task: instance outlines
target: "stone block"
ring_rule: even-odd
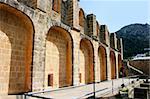
[[[149,99],[148,90],[148,88],[146,87],[137,87],[135,88],[134,89],[134,99]]]

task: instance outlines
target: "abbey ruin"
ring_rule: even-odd
[[[96,82],[100,82],[108,80],[115,79],[119,77],[119,71],[122,65],[123,54],[122,45],[122,39],[117,37],[115,33],[110,33],[106,25],[102,25],[96,20],[96,16],[94,14],[90,14],[86,15],[83,9],[79,5],[79,0],[0,0],[0,94],[15,94],[27,92],[32,92],[50,88],[53,89],[72,86],[77,86],[91,83]]]

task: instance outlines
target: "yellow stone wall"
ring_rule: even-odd
[[[97,32],[101,30],[93,30],[97,33],[93,38],[93,34],[91,34],[91,38],[88,34],[88,31],[86,19],[86,15],[84,21],[84,26],[79,26],[79,6],[77,0],[70,0],[70,7],[74,7],[67,12],[68,16],[64,14],[63,19],[68,18],[70,25],[68,22],[67,24],[62,21],[61,16],[63,12],[60,14],[54,11],[49,7],[50,12],[44,12],[43,8],[45,3],[40,5],[39,9],[36,9],[36,7],[33,9],[27,6],[23,3],[17,2],[17,0],[12,0],[9,3],[8,0],[0,0],[0,1],[4,3],[0,3],[0,94],[13,94],[32,91],[38,91],[49,88],[58,88],[66,86],[77,86],[81,84],[85,84],[92,83],[94,78],[96,82],[102,81],[104,76],[103,72],[105,73],[104,65],[104,61],[108,62],[107,63],[107,76],[106,80],[111,80],[111,75],[115,76],[119,74],[115,73],[119,67],[115,68],[111,66],[112,62],[116,62],[116,67],[118,66],[118,58],[113,57],[121,53],[122,58],[122,53],[110,47],[109,32],[107,29],[104,29],[105,38],[105,42],[101,42],[100,37],[101,33]],[[101,45],[106,49],[106,59],[99,57],[99,50],[98,50]],[[53,86],[48,86],[48,75],[53,73]],[[99,25],[101,28],[101,24],[97,25],[93,25],[93,29],[98,29]],[[114,56],[110,55],[110,50],[115,52]],[[67,7],[62,11],[68,11]],[[92,21],[96,22],[95,17]],[[81,74],[81,83],[80,80],[80,72]],[[38,5],[40,4],[38,1]],[[42,1],[43,0],[37,0]]]

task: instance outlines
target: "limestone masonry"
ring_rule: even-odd
[[[17,94],[21,93],[28,92],[40,91],[44,89],[55,89],[72,86],[77,86],[92,83],[95,79],[95,82],[99,82],[107,80],[115,79],[119,77],[119,71],[122,65],[123,54],[122,45],[122,39],[117,37],[115,33],[110,33],[106,25],[102,25],[96,20],[96,16],[94,14],[90,14],[86,15],[83,9],[79,7],[79,0],[0,0],[0,94]]]

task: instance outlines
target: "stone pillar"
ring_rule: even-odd
[[[106,43],[109,47],[110,45],[110,34],[108,30],[108,28],[105,24],[105,33]]]
[[[68,11],[67,17],[67,21],[69,25],[76,29],[79,29],[79,5],[77,0],[68,0],[68,9],[67,13]]]
[[[121,48],[120,42],[120,38],[118,38],[117,41],[117,48],[119,52],[121,51],[120,47]]]
[[[119,77],[119,75],[118,72],[119,74],[118,70],[119,72],[118,67],[118,52],[115,51],[116,61],[116,79],[120,78]]]
[[[109,33],[108,29],[106,25],[101,25],[100,27],[100,31],[99,38],[100,42],[104,43],[105,44],[110,45],[110,40]]]
[[[79,68],[80,62],[79,64],[80,60],[79,61],[80,56],[79,53],[80,55],[80,41],[81,39],[80,34],[73,30],[71,32],[73,40],[73,84],[74,86],[78,86],[80,84],[79,79]]]
[[[39,18],[39,16],[43,16],[44,17],[43,13],[40,14],[39,12],[36,16],[35,14],[35,19],[34,24],[35,22],[35,28],[34,43],[33,57],[33,61],[32,76],[32,91],[39,91],[43,89],[44,87],[44,80],[45,68],[44,70],[45,66],[45,41],[46,35],[45,35],[47,31],[46,31],[45,27],[47,26],[44,25],[46,21],[45,18]]]
[[[117,38],[115,33],[111,33],[110,36],[110,44],[111,48],[117,49]]]
[[[110,56],[110,51],[109,47],[106,47],[107,60],[107,80],[111,80],[111,69]]]
[[[94,69],[95,73],[95,82],[99,82],[100,80],[100,64],[98,54],[98,50],[99,46],[98,42],[94,41],[93,40],[94,53],[94,61],[95,71]]]
[[[120,42],[121,50],[121,57],[123,61],[123,43],[122,38],[120,38]]]
[[[117,37],[115,32],[114,35],[114,46],[115,44],[114,48],[117,49]]]
[[[110,35],[110,47],[113,48],[114,48],[114,34],[112,32]]]
[[[100,29],[99,38],[100,42],[105,43],[106,38],[105,37],[105,25],[100,25]]]
[[[89,36],[93,36],[96,37],[97,36],[96,25],[96,16],[94,14],[90,14],[88,15],[87,16],[87,20],[88,34]]]
[[[118,38],[117,41],[117,48],[121,54],[121,58],[123,61],[123,47],[122,38]]]

